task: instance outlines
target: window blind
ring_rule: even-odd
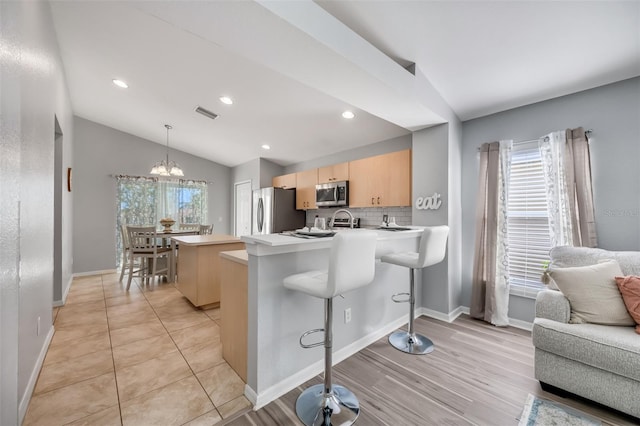
[[[540,152],[536,143],[531,143],[513,147],[508,190],[507,218],[508,252],[508,270],[511,294],[529,297],[535,297],[538,291],[544,287],[540,280],[545,264],[549,259],[549,251],[551,247],[548,216],[546,191]]]

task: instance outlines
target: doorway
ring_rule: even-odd
[[[64,184],[63,179],[63,133],[58,120],[54,115],[54,181],[53,188],[54,194],[53,198],[54,202],[54,212],[53,216],[54,220],[53,255],[54,259],[53,276],[53,306],[62,306],[63,302],[62,256],[62,208]]]
[[[251,225],[252,211],[252,189],[251,180],[240,182],[234,184],[234,235],[238,237],[245,235],[251,235],[252,231]]]

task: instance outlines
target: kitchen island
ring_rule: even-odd
[[[176,237],[172,237],[172,247],[179,246],[177,257],[177,269],[178,277],[175,287],[196,307],[206,307],[219,305],[220,299],[220,252],[245,249],[245,244],[236,236],[219,234],[199,235]]]
[[[323,300],[284,288],[282,281],[286,276],[310,270],[327,269],[332,238],[301,238],[280,234],[246,236],[242,237],[248,253],[248,294],[247,383],[245,394],[256,409],[261,407],[323,371],[323,348],[304,349],[299,346],[299,337],[304,331],[323,327]],[[334,299],[334,316],[333,341],[334,363],[338,363],[406,323],[408,318],[406,305],[392,302],[391,294],[408,291],[409,278],[407,269],[377,261],[374,281],[369,285]],[[376,258],[389,253],[401,251],[417,251],[422,227],[411,227],[411,230],[394,232],[381,230],[377,231]],[[345,309],[351,309],[351,322],[345,323]],[[419,285],[416,297],[420,300],[421,290]],[[337,232],[362,232],[356,229]]]

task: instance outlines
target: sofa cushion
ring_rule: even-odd
[[[640,337],[635,332],[633,327],[613,326],[608,326],[593,324],[568,324],[542,318],[535,318],[532,333],[533,343],[536,348],[579,362],[639,381],[640,381]]]
[[[549,274],[569,301],[571,306],[570,323],[591,323],[609,325],[635,325],[634,321],[629,314],[616,284],[615,277],[622,274],[616,260],[606,260],[601,263],[593,265],[558,268],[554,267],[549,270]]]
[[[622,271],[623,275],[640,275],[640,251],[612,251],[596,248],[560,246],[558,246],[551,249],[550,253],[551,267],[567,267],[591,265],[595,264],[605,259],[613,259],[617,261]]]
[[[636,332],[640,335],[640,276],[633,276],[619,277],[615,277],[619,289],[622,295],[625,304],[629,313],[638,325],[636,327]]]

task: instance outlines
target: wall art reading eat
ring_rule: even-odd
[[[435,191],[432,196],[422,197],[417,197],[415,204],[416,209],[421,210],[435,210],[439,209],[442,203],[440,199],[441,195]]]

